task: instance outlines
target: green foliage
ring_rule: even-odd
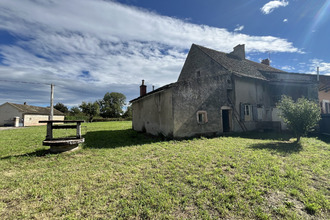
[[[88,117],[89,115],[89,122],[92,122],[93,118],[99,114],[99,106],[97,102],[91,103],[92,102],[85,103],[87,102],[82,102],[82,104],[78,107],[81,108],[82,112],[86,114]]]
[[[65,117],[65,120],[80,120],[89,121],[90,119],[90,117],[81,111],[79,107],[77,106],[72,107],[69,111],[69,115],[68,113]],[[96,117],[93,117],[93,121],[95,118]]]
[[[126,98],[125,94],[114,92],[109,93],[109,92],[105,94],[103,99],[98,101],[98,103],[100,107],[100,115],[105,118],[116,118],[120,117],[123,112],[122,109],[125,104]]]
[[[318,124],[321,118],[320,113],[320,109],[317,103],[313,101],[308,100],[305,98],[299,98],[295,103],[291,97],[286,96],[282,96],[282,97],[277,106],[281,111],[280,116],[284,121],[287,125],[290,130],[292,130],[297,138],[297,142],[299,142],[301,137],[307,135],[308,132],[312,131]]]
[[[75,106],[73,106],[70,110],[69,112],[71,116],[81,115],[80,114],[82,113],[79,107]]]
[[[86,122],[90,120],[90,117],[85,115],[85,114],[82,113],[78,115],[67,115],[65,116],[65,120],[82,120],[86,121]],[[94,116],[93,118],[93,122],[95,120]]]
[[[67,106],[66,106],[62,103],[58,102],[55,106],[54,104],[54,108],[60,111],[65,114],[68,114],[69,110],[68,110]]]
[[[314,215],[320,210],[321,206],[319,204],[315,203],[308,203],[306,204],[305,205],[305,210],[306,210],[308,214],[313,215]]]
[[[82,132],[86,141],[78,151],[59,154],[49,154],[47,146],[41,146],[47,132],[45,126],[6,130],[0,131],[0,219],[183,219],[330,219],[329,185],[330,179],[330,140],[322,137],[302,139],[299,148],[288,135],[282,134],[253,133],[240,137],[199,138],[179,141],[165,141],[133,131],[131,122],[114,122],[82,123]],[[67,132],[63,129],[56,129],[60,132]]]
[[[132,119],[132,106],[127,106],[127,108],[125,112],[122,117],[128,119]]]

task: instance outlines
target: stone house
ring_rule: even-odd
[[[133,113],[133,130],[142,131],[155,135],[162,135],[177,138],[205,135],[217,135],[227,132],[235,132],[285,128],[278,116],[277,102],[284,93],[296,99],[303,96],[312,99],[318,99],[318,84],[316,75],[290,73],[271,67],[268,58],[259,63],[254,62],[245,58],[245,45],[237,45],[232,53],[225,53],[193,44],[189,52],[177,82],[162,87],[146,94],[146,87],[143,82],[140,88],[140,97],[131,100]]]
[[[26,103],[22,104],[16,104],[7,102],[1,105],[0,106],[0,126],[8,125],[9,126],[31,126],[44,125],[39,123],[40,120],[48,120],[48,119],[50,112],[50,108],[48,107],[40,107],[28,105]],[[54,109],[54,120],[64,120],[64,114],[58,110]]]

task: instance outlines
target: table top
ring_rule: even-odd
[[[44,121],[39,121],[39,123],[54,123],[52,122],[56,123],[57,121],[57,123],[61,122],[68,123],[76,123],[81,122],[79,123],[84,122],[86,121],[83,120],[42,120]]]

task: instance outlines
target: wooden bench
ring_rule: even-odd
[[[44,147],[45,146],[50,146],[50,151],[55,153],[67,151],[77,149],[79,144],[84,142],[84,138],[82,138],[81,131],[81,123],[85,122],[82,120],[48,120],[46,121],[39,121],[39,123],[47,123],[47,133],[46,138],[43,142]],[[76,129],[76,136],[74,137],[53,138],[53,129]],[[74,123],[76,125],[67,125],[64,123]],[[59,123],[63,123],[64,124],[57,124]]]

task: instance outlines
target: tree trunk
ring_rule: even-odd
[[[301,136],[297,136],[297,141],[295,142],[299,143],[301,138]]]

